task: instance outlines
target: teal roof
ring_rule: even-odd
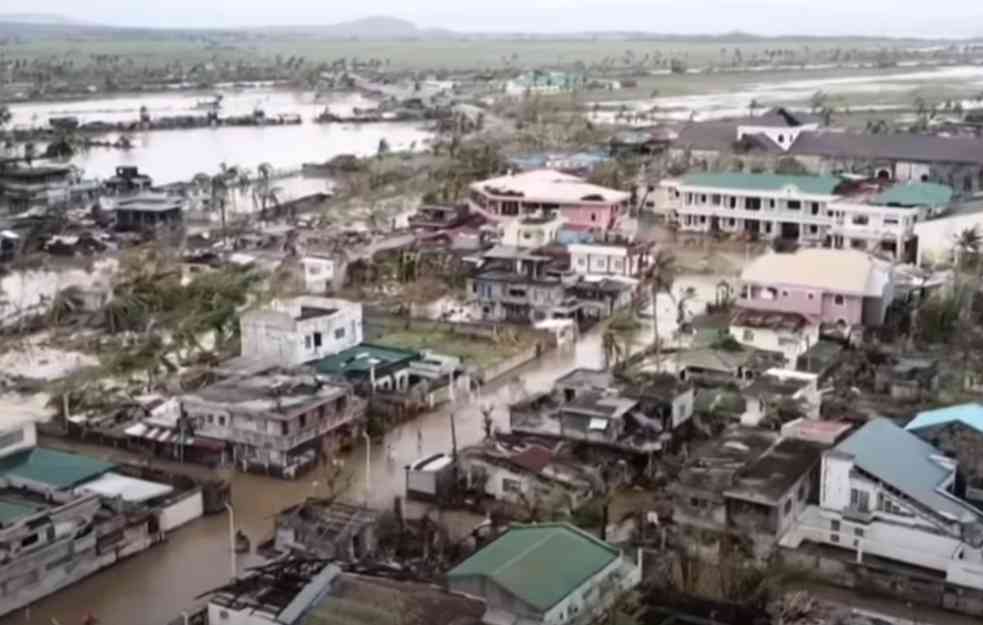
[[[877,196],[874,200],[874,204],[885,205],[937,207],[948,205],[954,194],[952,188],[944,185],[932,183],[909,183],[894,185]]]
[[[449,581],[471,577],[487,578],[508,592],[534,608],[543,611],[550,609],[619,557],[620,553],[616,548],[573,526],[566,524],[541,524],[528,526],[516,526],[460,564],[448,573]]]
[[[976,403],[967,403],[939,409],[921,412],[905,427],[910,431],[956,422],[962,423],[983,433],[983,405]]]
[[[420,358],[420,354],[414,351],[367,343],[362,344],[316,362],[314,366],[319,373],[329,375],[353,375],[368,374],[373,366],[378,369],[394,364],[411,361]]]
[[[12,454],[0,460],[0,476],[13,478],[47,485],[58,490],[70,488],[99,476],[113,469],[115,465],[90,457],[42,448],[36,448]]]
[[[731,173],[698,173],[685,176],[682,180],[683,185],[724,189],[737,189],[747,191],[770,192],[777,192],[792,186],[802,193],[818,195],[832,195],[838,186],[843,182],[841,178],[830,176],[787,175],[773,174]]]
[[[36,506],[20,503],[0,501],[0,527],[5,527],[15,523],[21,519],[31,516],[40,511],[46,509],[42,506]]]

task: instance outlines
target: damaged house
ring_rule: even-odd
[[[562,378],[552,393],[538,395],[510,406],[511,431],[515,433],[553,437],[568,441],[643,455],[662,451],[672,444],[674,438],[693,415],[694,399],[692,386],[670,375],[660,376],[647,384],[626,384],[620,382],[602,391],[591,387],[587,370],[579,370],[578,376]]]
[[[550,507],[573,511],[588,500],[597,492],[601,478],[600,471],[586,467],[582,463],[564,459],[555,450],[534,444],[516,449],[510,449],[500,443],[492,445],[479,445],[461,450],[459,457],[461,469],[469,489],[475,489],[498,500],[521,506],[533,506],[540,504]]]
[[[732,426],[722,436],[693,451],[671,488],[673,499],[673,518],[676,524],[684,528],[750,538],[757,556],[765,556],[792,526],[797,515],[815,496],[823,445],[793,438],[784,439],[774,432]]]
[[[290,507],[275,515],[274,546],[277,552],[319,557],[340,562],[355,562],[374,554],[376,549],[375,527],[379,513],[373,510],[336,501],[310,498],[304,502]]]
[[[355,396],[351,387],[314,374],[271,369],[261,373],[234,376],[181,397],[180,402],[182,417],[196,436],[224,442],[223,456],[243,471],[256,471],[291,478],[312,467],[322,457],[323,449],[334,446],[329,441],[349,440],[361,429],[365,411],[365,402]]]

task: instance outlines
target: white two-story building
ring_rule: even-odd
[[[625,244],[571,244],[566,247],[570,257],[570,270],[576,274],[585,275],[597,275],[636,278],[649,263],[651,259],[651,246],[642,244],[633,245]]]
[[[322,297],[303,296],[284,300],[274,300],[268,308],[249,311],[242,315],[240,321],[243,358],[285,367],[291,367],[325,358],[360,344],[363,338],[361,303]]]
[[[665,184],[670,215],[684,232],[721,233],[750,238],[773,239],[778,238],[839,249],[853,249],[887,254],[910,260],[914,254],[914,228],[916,223],[938,216],[945,212],[953,197],[952,189],[944,185],[916,182],[891,185],[885,180],[860,180],[844,177],[730,173],[698,173]]]
[[[983,513],[956,495],[957,464],[937,449],[883,417],[871,421],[823,456],[819,504],[810,506],[799,515],[796,528],[788,533],[782,543],[784,547],[795,548],[806,541],[851,551],[858,564],[867,556],[874,556],[938,572],[951,584],[983,590]]]

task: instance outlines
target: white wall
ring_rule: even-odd
[[[332,355],[360,344],[363,340],[362,321],[362,304],[323,298],[295,298],[306,306],[321,306],[337,310],[333,314],[304,320],[296,319],[299,314],[299,306],[294,306],[294,299],[274,309],[253,311],[242,316],[240,323],[242,332],[241,347],[242,355],[250,358],[271,360],[283,366],[295,366]],[[317,347],[314,340],[315,333],[321,333],[321,346]],[[336,336],[336,332],[341,332],[341,336]]]
[[[199,489],[191,494],[173,503],[162,509],[158,516],[159,527],[161,531],[168,532],[202,516],[203,514],[203,496],[201,490]]]
[[[571,257],[571,270],[578,274],[601,274],[631,277],[638,273],[638,261],[636,256],[629,256],[627,248],[616,246],[588,245],[569,245],[568,250]]]
[[[844,458],[831,451],[824,454],[822,461],[822,465],[820,503],[822,508],[833,510],[844,510],[850,505],[850,472],[853,466],[853,458]]]
[[[983,230],[983,212],[977,212],[968,214],[945,217],[917,223],[913,229],[918,239],[918,246],[917,263],[942,263],[948,261],[957,236],[964,230],[976,227]]]
[[[674,399],[673,404],[672,425],[674,429],[691,418],[694,410],[694,390],[691,388]]]
[[[735,340],[742,344],[753,348],[782,353],[788,365],[794,366],[798,357],[819,341],[819,328],[818,324],[806,326],[800,333],[786,332],[780,332],[765,328],[750,328],[734,325],[730,326],[730,333]]]
[[[305,287],[308,292],[320,294],[325,292],[332,283],[335,276],[335,262],[331,259],[320,257],[305,257],[301,261],[304,269]]]
[[[627,559],[623,553],[603,569],[580,586],[546,613],[542,622],[547,625],[558,625],[571,622],[579,618],[586,612],[599,609],[611,604],[616,597],[639,584],[641,580],[641,571],[634,561]],[[603,579],[620,570],[624,575],[621,583],[613,588],[606,596],[600,596],[595,589],[599,587]]]
[[[0,450],[0,458],[5,457],[20,451],[36,447],[37,443],[37,437],[36,426],[34,422],[26,422],[19,426],[6,429],[0,433],[0,442],[4,445]]]

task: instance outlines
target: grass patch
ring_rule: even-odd
[[[419,329],[388,332],[372,342],[384,345],[419,351],[428,350],[461,358],[466,364],[484,368],[495,365],[516,355],[531,346],[531,342],[520,339],[514,342],[504,342],[498,343],[460,334],[435,330],[423,331]]]

